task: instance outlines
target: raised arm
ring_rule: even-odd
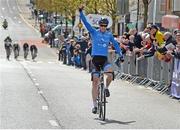
[[[95,30],[87,21],[86,17],[84,15],[82,10],[79,10],[80,14],[80,17],[88,31],[91,33],[95,31]]]

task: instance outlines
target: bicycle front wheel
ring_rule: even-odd
[[[100,108],[100,112],[99,115],[100,113],[99,117],[104,121],[106,116],[106,97],[104,89],[104,85],[101,86],[101,90],[100,95],[101,93],[100,98],[100,105],[101,103]]]

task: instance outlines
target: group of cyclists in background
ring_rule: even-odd
[[[4,45],[6,52],[6,56],[7,60],[10,60],[10,56],[13,49],[14,55],[14,59],[15,57],[16,61],[20,53],[20,44],[19,46],[18,42],[15,41],[13,45],[12,43],[12,39],[8,36],[7,36],[4,41]],[[33,44],[31,45],[27,44],[29,43],[24,43],[23,46],[24,58],[26,61],[29,53],[29,49],[30,50],[32,59],[34,61],[37,56],[38,51],[37,46]]]
[[[7,60],[10,60],[11,53],[13,50],[14,54],[14,59],[15,57],[16,61],[20,53],[20,46],[18,42],[16,40],[13,44],[12,38],[11,40],[10,36],[7,36],[4,40],[4,45],[6,53],[6,56]],[[29,45],[28,43],[24,43],[23,46],[24,58],[26,61],[29,53],[29,49],[30,50],[32,59],[34,61],[37,56],[38,50],[36,45],[35,44]],[[8,23],[6,19],[4,19],[2,26],[5,30],[8,28]]]

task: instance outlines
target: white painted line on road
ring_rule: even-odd
[[[37,61],[37,63],[44,63],[41,61]]]
[[[33,78],[34,81],[37,81],[35,80],[37,79]]]
[[[38,94],[42,94],[44,93],[40,90],[39,92],[38,90]]]
[[[48,106],[42,106],[42,110],[48,110]]]
[[[17,22],[20,24],[23,22],[19,21]]]
[[[137,88],[144,89],[144,87],[139,85],[140,86],[136,86],[139,87]]]
[[[153,88],[151,87],[147,87],[148,90],[153,90]]]
[[[5,1],[7,2],[8,8],[10,11],[10,13],[14,13],[13,12],[11,9],[9,2],[9,0]]]
[[[49,123],[53,126],[58,127],[59,126],[57,122],[54,120],[49,120]]]
[[[39,86],[39,83],[35,83],[35,86]]]
[[[55,63],[50,61],[47,63],[51,64]]]

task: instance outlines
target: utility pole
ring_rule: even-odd
[[[137,19],[136,28],[138,32],[138,27],[139,15],[139,0],[138,0],[137,5]]]
[[[157,2],[158,1],[154,0],[154,4],[153,15],[153,24],[155,24],[156,16],[156,6]]]

